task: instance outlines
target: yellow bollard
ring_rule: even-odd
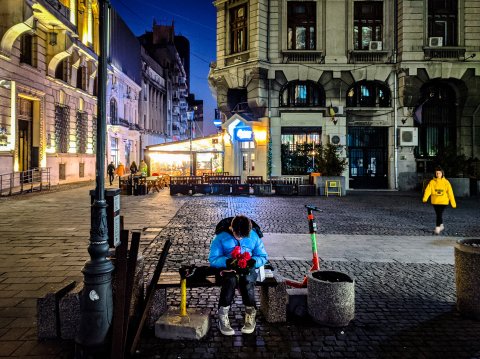
[[[181,280],[181,293],[180,312],[179,316],[183,317],[187,316],[186,304],[187,294],[186,284],[186,280],[187,279],[183,278]]]

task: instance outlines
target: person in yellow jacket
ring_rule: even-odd
[[[444,171],[440,166],[435,169],[435,177],[429,183],[425,190],[423,197],[423,203],[426,203],[429,197],[431,197],[431,204],[433,205],[436,215],[436,226],[433,232],[438,235],[442,231],[444,230],[443,217],[443,213],[446,207],[450,204],[452,208],[456,208],[456,203],[453,191],[450,183],[444,176]]]

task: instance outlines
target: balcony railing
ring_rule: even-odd
[[[386,63],[390,60],[388,55],[390,51],[382,51],[374,50],[376,51],[360,50],[352,50],[349,54],[349,63]]]
[[[283,63],[323,63],[324,58],[321,51],[311,51],[287,50],[282,52],[283,58]]]
[[[44,0],[67,20],[69,21],[70,19],[70,9],[64,5],[58,0]]]
[[[465,59],[465,55],[466,49],[459,47],[424,47],[424,52],[425,60],[450,60],[454,59],[463,61]]]

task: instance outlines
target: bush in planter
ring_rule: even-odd
[[[347,159],[340,157],[338,149],[339,149],[339,146],[331,144],[326,145],[317,147],[318,151],[315,158],[315,164],[314,168],[315,172],[320,172],[324,176],[341,176],[343,172],[346,168],[348,164]]]
[[[446,177],[474,177],[474,163],[479,160],[476,158],[468,158],[463,154],[458,154],[457,148],[453,144],[444,149],[440,150],[434,158],[433,161],[435,166],[439,165],[444,171]]]

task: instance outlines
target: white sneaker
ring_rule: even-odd
[[[245,318],[245,323],[243,327],[241,328],[241,332],[245,334],[251,334],[255,330],[256,324],[255,317],[256,319],[256,309],[253,307],[246,307]]]
[[[444,225],[442,224],[438,227],[440,227],[440,232],[444,230]]]
[[[218,312],[218,325],[220,332],[224,335],[230,336],[235,334],[235,332],[231,326],[230,325],[229,321],[228,312],[230,307],[226,307],[219,307]]]
[[[440,226],[436,226],[434,230],[434,234],[438,235],[438,233],[439,235],[441,231],[441,227]]]

